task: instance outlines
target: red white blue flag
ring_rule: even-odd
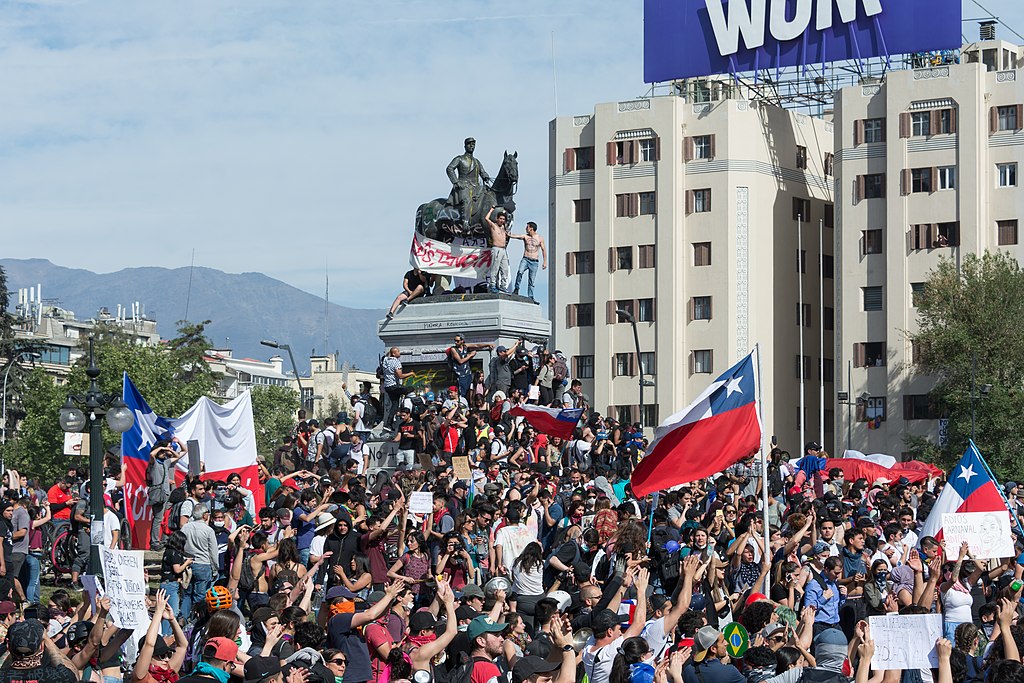
[[[998,484],[991,475],[980,453],[973,442],[969,442],[968,448],[959,462],[952,470],[947,483],[934,504],[921,532],[921,536],[931,536],[941,540],[943,514],[973,512],[1001,512],[1009,514],[1006,502],[1002,495]]]
[[[567,440],[572,438],[575,429],[582,415],[582,408],[562,409],[525,404],[512,408],[509,412],[510,416],[523,416],[530,425],[534,427],[538,432]]]
[[[633,473],[630,486],[635,495],[640,496],[704,478],[723,470],[760,449],[762,432],[757,409],[757,360],[754,351],[720,376],[688,407],[666,419],[655,431],[655,437],[644,458]]]

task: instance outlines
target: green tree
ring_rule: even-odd
[[[322,425],[325,418],[336,418],[337,414],[342,410],[342,404],[338,396],[333,393],[329,393],[324,401],[321,402],[316,416]]]
[[[272,454],[283,438],[291,433],[296,413],[299,407],[298,393],[288,387],[269,385],[256,385],[251,390],[251,395],[257,445],[257,449],[260,455],[264,456]]]
[[[1016,260],[1004,252],[987,252],[982,255],[967,255],[959,266],[953,259],[942,259],[929,276],[922,294],[917,295],[918,333],[909,335],[915,347],[919,370],[938,379],[932,397],[941,414],[949,419],[949,447],[943,450],[920,439],[907,440],[917,454],[948,467],[962,454],[971,436],[971,410],[974,403],[976,444],[1000,480],[1020,480],[1024,475],[1024,465],[1019,458],[1024,442],[1024,339],[1019,330],[1020,321],[1024,319],[1024,272]],[[972,371],[977,386],[991,385],[991,390],[972,399]]]

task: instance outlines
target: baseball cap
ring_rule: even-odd
[[[449,385],[448,390],[451,391],[458,392],[458,387],[454,385],[450,386]]]
[[[44,628],[43,624],[37,620],[32,619],[16,623],[10,626],[7,635],[7,643],[8,649],[12,654],[20,656],[33,655],[40,651],[43,644]]]
[[[693,659],[697,662],[702,662],[706,657],[710,648],[716,644],[720,635],[719,631],[713,627],[709,626],[703,626],[696,634],[694,638],[693,649]]]
[[[371,605],[375,604],[380,601],[384,599],[387,595],[382,591],[374,591],[369,594],[367,598],[367,603]]]
[[[810,555],[814,556],[830,550],[830,546],[823,541],[818,540],[812,548]]]
[[[549,673],[558,670],[561,665],[561,660],[552,662],[538,656],[532,655],[528,655],[518,660],[513,669],[513,677],[517,680],[525,681],[534,675],[542,673]]]
[[[809,441],[805,446],[805,452],[809,450],[816,451],[820,451],[823,447],[815,441]]]
[[[456,609],[455,613],[457,621],[461,621],[472,620],[481,615],[480,613],[467,605],[463,605]]]
[[[279,658],[273,657],[266,657],[256,656],[249,659],[244,666],[244,681],[260,681],[265,680],[279,673],[282,669]]]
[[[327,591],[324,599],[328,601],[340,598],[344,598],[350,600],[355,600],[356,596],[348,589],[342,586],[335,586]]]
[[[470,623],[467,630],[467,634],[471,642],[485,633],[498,633],[505,630],[506,625],[502,623],[495,623],[488,615],[482,615],[473,619]]]
[[[67,633],[67,640],[69,644],[73,645],[85,640],[89,637],[92,628],[94,624],[88,621],[80,621],[71,624],[68,628]],[[139,645],[140,650],[146,638],[142,638]]]
[[[203,660],[215,659],[222,661],[234,661],[238,653],[238,646],[235,642],[224,637],[215,637],[209,639],[203,649]]]
[[[786,624],[782,622],[771,622],[762,629],[762,634],[765,638],[769,638],[778,632],[785,632],[786,628]]]
[[[437,620],[429,611],[421,610],[411,614],[409,621],[409,630],[412,632],[418,632],[426,630],[431,630],[437,626]]]
[[[599,633],[610,629],[619,624],[628,623],[629,619],[629,615],[621,615],[608,609],[604,609],[594,613],[592,620],[592,628],[595,633]]]
[[[464,481],[460,480],[453,485],[453,490],[460,489],[464,490],[468,490],[468,486],[467,485]]]
[[[496,352],[501,353],[505,352],[507,351],[507,347],[503,346],[504,345],[499,345],[495,350]]]
[[[471,583],[465,586],[462,593],[463,599],[478,598],[485,599],[485,595],[479,584]]]
[[[14,602],[10,601],[0,601],[0,615],[8,615],[13,613],[18,609]]]

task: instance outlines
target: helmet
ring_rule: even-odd
[[[215,585],[208,590],[206,594],[206,601],[208,608],[212,611],[232,608],[233,603],[233,599],[230,591],[224,586]]]

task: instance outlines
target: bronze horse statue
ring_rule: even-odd
[[[500,169],[489,187],[485,186],[483,192],[473,198],[470,220],[463,220],[459,208],[449,199],[439,198],[420,205],[416,213],[416,231],[431,239],[447,242],[451,242],[455,237],[485,237],[488,233],[483,219],[492,208],[502,208],[508,215],[506,226],[511,225],[515,208],[514,195],[517,190],[518,178],[517,152],[509,154],[506,150]]]

